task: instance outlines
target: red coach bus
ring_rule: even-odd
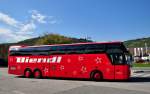
[[[31,46],[12,46],[9,48],[8,67],[8,72],[9,74],[22,75],[28,78],[31,77],[39,78],[44,77],[54,77],[75,78],[86,78],[94,80],[110,79],[113,80],[125,80],[129,79],[130,75],[130,64],[131,58],[129,53],[125,47],[122,42],[108,42],[106,43],[83,43],[67,44],[51,45]]]

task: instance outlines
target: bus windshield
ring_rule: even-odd
[[[125,64],[131,65],[132,59],[131,55],[127,53],[126,54],[122,53],[110,53],[112,54],[108,54],[111,60],[112,64],[116,65],[120,65]]]

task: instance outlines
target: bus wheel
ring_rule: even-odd
[[[95,71],[91,73],[91,80],[98,81],[99,81],[103,79],[102,73],[98,71]]]
[[[38,78],[42,78],[42,74],[40,70],[35,70],[34,73],[34,77],[40,79]]]
[[[24,75],[26,78],[30,78],[32,75],[32,73],[30,69],[26,69],[28,70],[25,70]]]

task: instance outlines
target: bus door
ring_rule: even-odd
[[[121,65],[115,65],[114,69],[115,67],[114,72],[115,79],[123,79],[124,77],[125,70],[123,66]]]
[[[125,58],[125,56],[123,54],[117,53],[112,53],[114,54],[110,54],[110,55],[112,62],[113,66],[114,64],[114,79],[123,79],[126,71],[125,63],[126,65],[125,61],[126,63]]]

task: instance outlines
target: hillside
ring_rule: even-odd
[[[131,48],[138,47],[144,47],[145,46],[145,42],[149,48],[150,46],[150,37],[147,38],[143,38],[137,39],[132,40],[124,41],[124,45],[125,43],[126,47],[130,48],[133,47]]]
[[[15,44],[28,45],[41,45],[56,44],[65,44],[72,43],[87,42],[91,42],[93,41],[81,38],[80,39],[68,37],[57,34],[48,34],[40,37],[29,39],[22,41],[21,41]]]
[[[45,44],[43,45],[50,44],[61,44],[72,43],[87,42],[92,42],[92,40],[89,40],[81,38],[82,39],[72,38],[68,37],[57,34],[48,34],[40,37],[34,38],[33,38],[18,42],[19,43],[10,43],[0,44],[0,66],[5,65],[6,67],[7,63],[7,59],[8,51],[9,46],[14,45],[40,45]],[[125,46],[129,48],[132,47],[144,47],[146,42],[147,44],[147,46],[150,47],[150,37],[146,38],[136,39],[132,40],[124,41]],[[5,63],[2,63],[3,62]]]

